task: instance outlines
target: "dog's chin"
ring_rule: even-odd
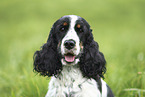
[[[68,53],[63,55],[64,56],[61,60],[62,64],[65,65],[69,66],[76,65],[79,61],[79,59],[76,55]]]

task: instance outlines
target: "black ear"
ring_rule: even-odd
[[[38,71],[36,72],[40,73],[40,75],[46,76],[50,76],[54,75],[54,76],[58,74],[62,69],[62,65],[61,63],[59,54],[57,49],[57,45],[58,45],[57,41],[55,37],[57,37],[51,32],[53,32],[53,28],[52,27],[47,43],[45,43],[42,47],[40,51],[36,51],[34,55],[34,71]]]
[[[80,68],[84,76],[89,77],[87,78],[92,78],[97,79],[95,78],[100,77],[104,78],[103,74],[106,72],[106,68],[105,66],[106,62],[104,56],[99,50],[99,48],[98,43],[93,40],[93,36],[91,32],[90,33],[87,38],[85,44],[84,42],[84,47],[82,55],[80,59]]]

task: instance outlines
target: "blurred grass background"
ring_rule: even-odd
[[[116,97],[145,97],[145,39],[145,0],[58,0],[4,0],[0,2],[0,97],[44,97],[47,91],[48,86],[49,78],[40,76],[33,72],[33,56],[34,52],[40,48],[46,41],[51,27],[54,22],[62,16],[72,14],[78,15],[86,19],[90,24],[93,31],[94,36],[95,40],[99,43],[100,49],[104,54],[106,58],[107,62],[107,72],[105,75],[105,80],[112,89]]]

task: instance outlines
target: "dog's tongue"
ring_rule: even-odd
[[[65,60],[68,62],[73,62],[75,60],[75,56],[71,55],[65,55]]]

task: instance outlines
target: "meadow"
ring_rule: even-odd
[[[37,73],[33,72],[33,55],[35,51],[40,49],[40,48],[47,40],[49,32],[54,22],[61,17],[65,15],[73,14],[78,15],[84,18],[88,21],[91,26],[95,40],[99,43],[100,51],[104,53],[107,63],[107,71],[105,75],[105,80],[112,89],[116,97],[145,97],[145,0],[58,0],[60,1],[54,0],[1,0],[0,3],[0,97],[44,97],[47,91],[48,87],[49,78],[40,76]]]

